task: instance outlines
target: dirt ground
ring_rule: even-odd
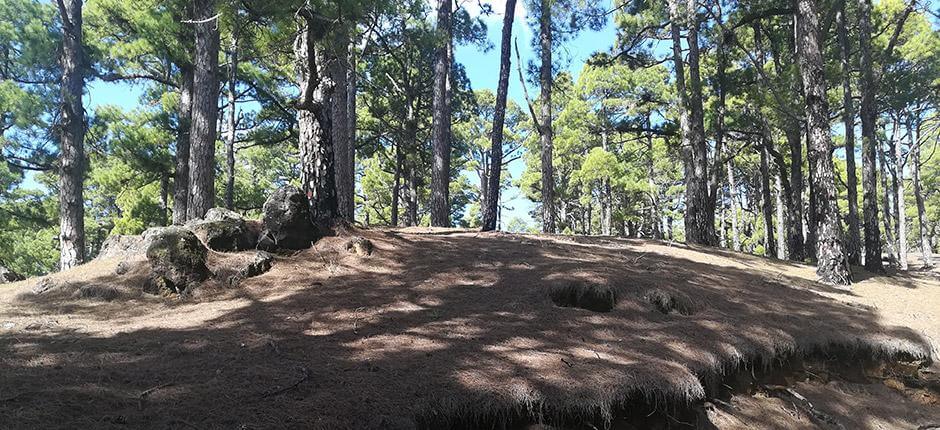
[[[874,277],[859,271],[859,281],[849,291],[817,284],[810,267],[716,250],[706,252],[676,244],[626,239],[492,234],[446,230],[355,230],[376,246],[371,256],[347,252],[348,236],[322,239],[313,249],[279,256],[272,271],[231,288],[209,284],[188,301],[141,294],[141,273],[114,274],[118,260],[96,261],[51,278],[69,282],[71,294],[33,294],[36,279],[0,287],[0,428],[470,428],[528,422],[601,423],[633,429],[619,417],[639,403],[667,417],[670,405],[695,403],[708,406],[706,421],[718,428],[897,428],[917,428],[940,423],[937,394],[931,386],[914,389],[893,379],[806,376],[805,368],[779,388],[752,389],[716,398],[715,382],[757,360],[768,363],[808,354],[840,361],[845,350],[861,357],[906,355],[907,361],[940,356],[940,279],[932,272]],[[549,292],[559,285],[591,285],[609,289],[618,300],[609,313],[554,305]],[[677,419],[668,428],[688,428],[703,425]],[[835,425],[812,415],[814,410],[833,419]],[[104,288],[113,294],[91,294]]]

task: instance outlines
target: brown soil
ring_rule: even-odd
[[[245,280],[238,288],[210,285],[185,302],[137,293],[108,301],[94,296],[30,294],[34,280],[0,287],[0,422],[18,428],[350,428],[474,427],[516,421],[617,423],[617,417],[640,402],[665,414],[671,405],[707,402],[720,375],[755,361],[772,364],[779,358],[853,351],[885,358],[900,354],[910,358],[938,356],[940,283],[933,276],[869,277],[848,291],[816,284],[810,267],[713,250],[705,252],[669,243],[605,238],[527,236],[430,229],[354,231],[374,244],[371,256],[345,250],[349,237],[326,238],[311,249],[279,257],[270,273]],[[826,398],[826,411],[849,410],[855,422],[931,424],[937,405],[912,405],[920,414],[883,407],[886,394],[916,401],[883,383],[845,382],[870,387],[875,408],[865,409],[852,387],[816,381],[814,387],[790,387],[804,396]],[[609,313],[554,305],[549,294],[554,286],[573,283],[606,286],[616,293],[616,304]],[[124,292],[139,289],[139,277],[114,275],[115,260],[94,262],[52,277],[78,285],[105,285]],[[729,399],[754,417],[750,427],[771,427],[778,418],[761,410],[788,411],[785,399],[744,392]],[[793,414],[780,428],[799,428]]]

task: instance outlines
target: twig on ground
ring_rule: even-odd
[[[277,390],[272,391],[262,394],[261,398],[265,398],[275,396],[291,390],[297,387],[309,379],[309,370],[305,367],[301,367],[300,369],[303,374],[303,376],[291,385]]]
[[[145,390],[139,394],[138,398],[144,398],[150,394],[156,391],[173,385],[172,381],[171,383],[167,383],[152,387],[146,390]]]
[[[574,367],[574,364],[571,363],[563,358],[561,358],[561,361],[569,367]]]
[[[152,387],[148,389],[141,392],[138,396],[138,410],[143,410],[144,402],[147,396],[148,396],[154,392],[163,388],[173,385],[172,381],[171,383],[167,383]]]
[[[643,252],[635,258],[633,259],[633,263],[634,265],[638,263],[640,259],[641,259],[649,253],[650,252]]]

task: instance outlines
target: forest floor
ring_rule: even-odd
[[[410,228],[353,230],[350,234],[367,238],[376,246],[370,256],[347,252],[348,235],[322,239],[310,250],[279,255],[273,269],[234,288],[208,283],[187,301],[141,294],[144,270],[115,275],[118,260],[98,260],[49,278],[66,288],[35,295],[36,279],[0,287],[0,428],[393,428],[553,428],[533,423],[553,423],[559,428],[940,428],[938,368],[921,365],[940,356],[940,272],[920,272],[876,277],[858,270],[851,290],[817,284],[811,266],[662,242],[594,237],[518,235]],[[617,301],[609,313],[554,305],[552,290],[581,287],[613,291]]]

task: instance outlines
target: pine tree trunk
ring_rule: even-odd
[[[705,147],[702,105],[702,90],[699,72],[698,21],[695,12],[694,2],[690,2],[680,10],[679,0],[670,0],[671,33],[673,46],[673,59],[676,78],[676,87],[680,97],[679,111],[686,190],[686,207],[684,220],[687,243],[711,245],[715,243],[714,224],[714,213],[708,210],[707,161],[707,145]],[[680,23],[686,23],[688,27],[687,41],[689,46],[689,85],[685,81],[685,65],[682,58]]]
[[[878,222],[878,208],[876,162],[877,141],[875,136],[876,118],[875,95],[877,90],[873,70],[871,47],[871,24],[870,20],[871,6],[871,0],[859,0],[858,6],[860,54],[861,80],[859,85],[861,94],[860,113],[862,133],[862,164],[863,210],[865,239],[865,266],[868,271],[877,273],[883,271],[881,238]]]
[[[334,95],[331,102],[332,128],[332,139],[334,147],[335,165],[335,178],[337,189],[337,195],[340,217],[349,221],[353,221],[354,209],[354,162],[352,158],[353,144],[350,138],[348,87],[349,54],[350,44],[348,37],[338,34],[335,39],[335,44],[332,48],[335,52],[335,60],[330,67],[330,71],[334,84]]]
[[[601,195],[599,199],[601,205],[600,222],[601,234],[607,236],[611,234],[612,208],[612,189],[609,177],[604,177],[601,183]],[[607,112],[606,107],[601,107],[602,111],[603,121],[601,133],[602,149],[608,151],[608,140],[609,140],[606,120],[607,116]]]
[[[229,52],[228,101],[228,108],[227,127],[228,133],[225,146],[226,154],[226,176],[225,199],[225,207],[230,210],[234,209],[235,162],[235,147],[237,120],[236,104],[237,100],[237,78],[238,56],[238,43],[237,34],[233,34],[230,43]]]
[[[850,264],[860,265],[861,260],[861,235],[859,221],[856,166],[855,157],[855,135],[854,130],[855,112],[851,86],[851,68],[850,55],[851,49],[847,32],[847,21],[845,4],[843,1],[841,10],[837,12],[838,28],[838,39],[840,50],[842,73],[843,105],[843,122],[845,130],[845,144],[847,179],[846,183],[848,206],[848,213],[846,221],[848,225],[847,245],[846,250]]]
[[[57,0],[62,23],[62,48],[60,58],[62,73],[61,85],[59,177],[59,212],[60,224],[59,241],[60,251],[59,270],[66,270],[83,263],[85,258],[84,211],[83,187],[85,170],[84,141],[85,127],[84,110],[82,99],[85,84],[84,69],[82,0]]]
[[[737,191],[736,187],[733,161],[729,160],[727,164],[727,170],[731,218],[731,237],[732,249],[735,251],[741,251],[741,246],[739,232],[739,227],[738,208],[736,195]]]
[[[653,238],[658,240],[663,239],[661,207],[659,196],[660,191],[655,179],[655,159],[653,139],[652,134],[647,134],[646,138],[647,154],[646,160],[647,166],[648,185],[650,190],[651,202],[650,216],[653,229]],[[648,128],[651,126],[651,114],[647,113],[646,124]]]
[[[328,58],[328,50],[317,46],[322,42],[324,25],[315,14],[303,8],[298,14],[304,18],[304,24],[299,30],[294,44],[295,66],[298,84],[301,90],[301,95],[297,107],[297,117],[299,138],[301,182],[303,191],[311,201],[311,216],[313,221],[318,224],[330,223],[339,216],[339,211],[336,186],[334,148],[332,138],[332,99],[334,91],[334,83],[329,72],[329,63],[336,58]]]
[[[914,126],[914,138],[911,149],[911,159],[912,185],[918,212],[918,219],[923,267],[930,268],[934,266],[932,259],[932,250],[929,230],[927,224],[927,216],[920,174],[920,128],[921,126],[919,118]]]
[[[541,0],[540,7],[540,85],[541,89],[540,110],[540,127],[541,152],[540,156],[541,170],[542,215],[543,233],[556,233],[556,227],[554,182],[552,106],[551,101],[553,81],[552,70],[552,53],[551,0]]]
[[[439,1],[437,20],[437,30],[438,44],[435,63],[433,95],[432,143],[433,157],[431,180],[431,196],[430,209],[432,226],[443,227],[451,227],[449,194],[450,172],[451,140],[451,93],[450,89],[452,57],[452,0]]]
[[[410,226],[417,226],[420,222],[418,215],[418,208],[419,190],[417,168],[412,160],[408,174],[409,189],[408,208],[408,217],[407,224]]]
[[[775,176],[775,185],[776,191],[775,195],[776,211],[776,217],[777,221],[776,225],[777,243],[777,257],[781,259],[786,259],[787,258],[786,244],[784,226],[785,215],[783,198],[784,193],[782,174],[778,169],[778,173]]]
[[[700,52],[698,34],[700,25],[697,12],[698,4],[695,0],[687,0],[687,37],[688,51],[689,91],[690,141],[692,145],[693,175],[692,180],[686,179],[687,201],[690,205],[687,209],[687,242],[712,246],[716,243],[714,211],[714,203],[709,201],[708,146],[705,136],[703,98],[703,88],[700,73]]]
[[[836,201],[834,170],[831,156],[832,144],[829,132],[829,110],[826,92],[826,82],[818,37],[818,18],[815,0],[797,0],[797,32],[799,47],[799,65],[805,94],[807,129],[810,146],[809,158],[812,171],[813,188],[817,198],[815,221],[816,236],[817,273],[822,281],[827,283],[847,285],[851,284],[851,275],[844,250],[843,237]]]
[[[176,114],[177,118],[176,162],[174,180],[173,224],[182,226],[187,220],[187,209],[189,197],[189,171],[193,83],[194,76],[193,66],[189,59],[183,59],[178,65],[180,70],[179,97],[179,103]],[[191,27],[183,25],[180,38],[184,45],[193,46],[193,33]],[[190,18],[178,15],[179,21]]]
[[[790,191],[786,202],[787,206],[786,229],[788,257],[791,261],[803,261],[806,257],[806,248],[803,233],[803,173],[802,168],[803,160],[801,134],[801,125],[798,119],[785,115],[783,129],[789,151],[790,158],[789,187]],[[774,39],[770,39],[774,70],[778,76],[785,76],[787,73],[782,63],[780,50],[775,47]],[[796,80],[791,80],[790,90],[794,95],[802,93]],[[755,32],[755,38],[759,47],[760,34]]]
[[[482,226],[482,231],[491,231],[497,229],[497,220],[499,209],[501,176],[503,151],[503,130],[505,119],[511,61],[511,40],[516,0],[506,0],[500,51],[500,67],[495,106],[493,124],[491,132],[490,167],[485,186],[486,192],[484,202]]]
[[[401,148],[400,143],[395,143],[395,155],[394,174],[391,207],[391,226],[395,227],[399,227],[399,212],[402,180],[403,154]]]
[[[884,148],[879,148],[878,154],[881,167],[882,203],[882,211],[884,215],[882,218],[885,230],[885,241],[884,245],[889,262],[893,265],[897,263],[895,246],[893,222],[892,221],[893,217],[891,207],[891,202],[895,193],[892,193],[888,178],[889,174],[889,167],[886,157]]]
[[[346,172],[346,177],[344,186],[348,188],[346,192],[350,197],[350,202],[345,215],[351,221],[355,220],[355,214],[356,204],[355,200],[356,194],[355,188],[356,170],[356,160],[357,116],[356,112],[357,108],[358,78],[357,66],[358,62],[355,46],[350,43],[348,56],[346,105],[347,118],[347,143],[346,148],[348,164],[345,166]]]
[[[809,210],[805,213],[806,219],[804,234],[805,240],[805,254],[808,259],[813,260],[817,258],[816,254],[817,242],[817,215],[818,195],[816,192],[814,178],[814,170],[809,163],[807,186],[807,200],[809,203]],[[806,142],[807,157],[812,152],[810,136],[807,131],[805,144]]]
[[[764,224],[765,238],[764,242],[766,256],[775,258],[778,257],[774,235],[773,214],[773,203],[771,194],[770,183],[769,163],[767,149],[761,144],[760,155],[761,193],[762,201],[762,211]]]
[[[215,0],[194,0],[195,36],[194,79],[192,106],[192,120],[190,141],[189,198],[187,206],[187,219],[201,219],[208,210],[215,205],[215,145],[217,138],[219,85],[218,76],[218,58],[220,42],[219,38],[218,19],[211,19],[216,13]]]
[[[896,199],[898,242],[898,248],[899,262],[901,270],[908,270],[907,251],[907,235],[906,208],[904,184],[903,138],[896,138],[894,147],[897,182],[896,191]],[[913,137],[912,125],[908,124],[908,134]],[[899,134],[900,128],[895,132]]]

